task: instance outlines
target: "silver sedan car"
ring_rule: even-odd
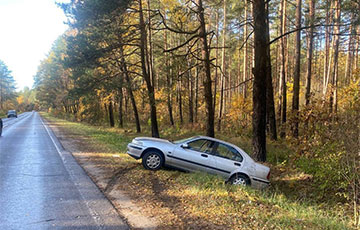
[[[269,184],[270,168],[264,165],[257,163],[244,151],[235,145],[213,138],[205,136],[196,136],[189,138],[172,142],[164,139],[147,137],[138,137],[132,140],[127,147],[127,153],[135,159],[142,159],[142,163],[145,168],[151,170],[157,170],[166,165],[190,171],[202,171],[223,176],[226,180],[232,184],[249,185],[258,188],[264,188]]]

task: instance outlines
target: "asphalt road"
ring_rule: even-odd
[[[38,113],[34,112],[21,114],[18,118],[4,119],[4,128],[0,143],[0,230],[15,229],[37,230],[48,229],[66,229],[70,230],[83,229],[89,230],[94,229],[129,229],[125,222],[121,219],[113,207],[76,162],[70,153],[66,152],[48,127],[43,122]]]

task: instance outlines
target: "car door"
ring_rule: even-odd
[[[214,173],[215,164],[213,155],[209,154],[213,151],[214,142],[210,140],[199,138],[201,139],[192,140],[183,144],[187,145],[178,146],[174,151],[172,155],[168,155],[168,157],[172,158],[172,164],[177,167],[192,171],[203,171],[211,173]]]
[[[214,146],[213,154],[214,156],[215,164],[218,169],[218,173],[226,177],[228,177],[233,171],[241,169],[243,164],[243,157],[236,149],[229,145],[218,142],[216,142]]]

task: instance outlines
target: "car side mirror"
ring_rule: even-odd
[[[189,148],[188,144],[186,143],[182,144],[181,147],[185,149]]]

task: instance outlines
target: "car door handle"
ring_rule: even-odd
[[[209,155],[203,154],[201,154],[201,156],[207,158],[208,156]]]
[[[241,165],[240,163],[234,163],[234,165],[238,166],[242,166]]]

